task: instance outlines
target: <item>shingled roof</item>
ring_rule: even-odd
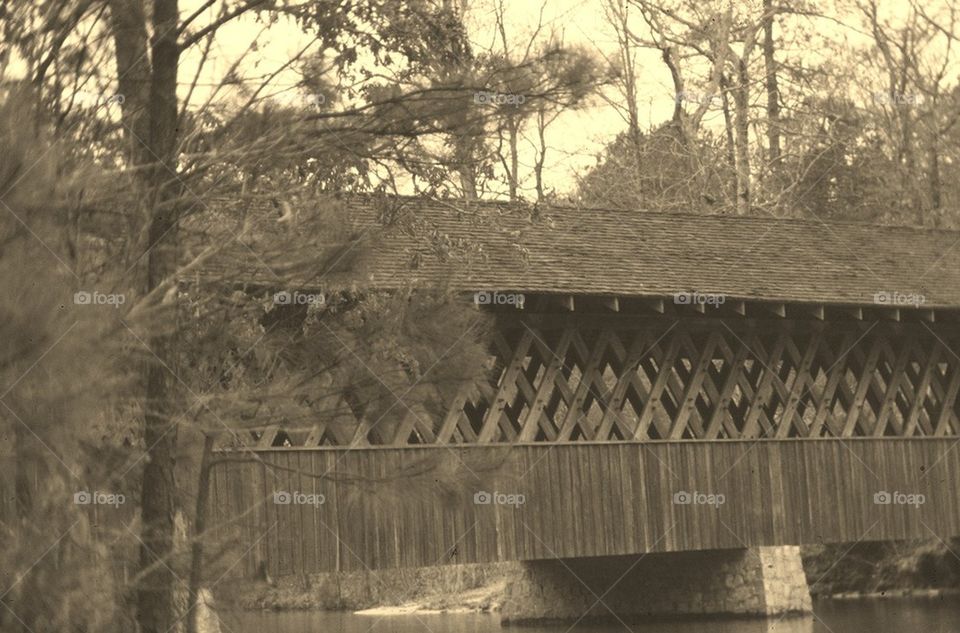
[[[380,226],[385,215],[401,218],[399,224],[372,231],[380,235],[367,254],[360,286],[387,289],[413,284],[438,283],[460,290],[635,297],[669,297],[679,292],[719,293],[730,299],[846,305],[876,305],[876,296],[921,295],[924,308],[960,308],[960,232],[779,218],[657,213],[648,212],[412,198],[351,197],[340,200],[363,231]],[[290,284],[318,288],[343,281],[345,275],[315,270]],[[248,256],[249,269],[243,274],[250,282],[276,286],[277,276]],[[301,215],[313,212],[302,203],[294,210]],[[269,205],[261,211],[278,215]]]

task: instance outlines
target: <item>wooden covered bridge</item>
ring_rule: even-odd
[[[696,216],[565,208],[524,208],[488,203],[394,199],[437,239],[477,244],[481,255],[464,264],[438,257],[407,230],[379,244],[366,280],[374,289],[435,281],[478,296],[479,308],[495,312],[497,325],[488,393],[461,393],[436,420],[412,413],[387,434],[369,419],[344,432],[318,420],[310,432],[256,434],[247,448],[220,449],[211,473],[209,522],[241,540],[244,559],[235,571],[250,576],[264,563],[272,575],[478,562],[589,557],[866,540],[951,537],[960,534],[960,409],[956,400],[960,386],[960,233],[758,217]],[[453,494],[446,486],[406,492],[396,481],[424,466],[459,475],[464,489]],[[379,203],[364,199],[350,202],[358,217],[374,217]],[[323,284],[304,279],[304,289]]]

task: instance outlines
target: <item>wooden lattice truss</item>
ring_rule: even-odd
[[[588,327],[572,324],[549,328],[518,320],[495,335],[490,389],[459,394],[443,420],[430,420],[414,413],[387,438],[369,421],[360,421],[349,442],[356,444],[473,444],[526,442],[847,437],[862,436],[942,436],[960,433],[957,405],[960,363],[950,338],[923,326],[904,328],[875,323],[842,324],[790,322],[759,328],[709,318],[703,322],[670,320],[638,327],[627,323]],[[288,434],[282,444],[314,446],[345,444],[320,423],[300,438]],[[260,444],[277,445],[277,435],[264,435]]]

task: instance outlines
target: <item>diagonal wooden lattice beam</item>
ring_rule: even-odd
[[[679,321],[667,317],[638,327],[624,317],[585,325],[572,319],[556,324],[534,322],[496,332],[491,352],[489,384],[466,385],[452,397],[442,418],[433,421],[423,406],[388,429],[375,429],[355,411],[346,423],[318,425],[310,432],[288,434],[291,442],[313,445],[418,444],[465,444],[635,440],[736,439],[951,435],[960,432],[957,398],[960,394],[960,361],[951,350],[952,338],[895,325],[862,323],[834,328],[830,323],[769,320],[760,326],[731,329],[723,320]]]

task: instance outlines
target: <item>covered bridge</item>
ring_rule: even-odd
[[[385,436],[372,420],[359,420],[350,433],[336,432],[319,419],[311,431],[286,435],[281,447],[270,429],[247,449],[223,449],[213,471],[210,502],[216,524],[238,517],[247,552],[239,571],[250,575],[263,563],[274,574],[513,560],[564,559],[882,539],[945,538],[960,534],[960,408],[956,405],[960,382],[960,233],[767,217],[705,216],[405,198],[356,198],[343,201],[354,217],[373,226],[386,212],[410,215],[419,230],[398,229],[378,241],[365,271],[365,284],[381,289],[436,282],[475,295],[480,308],[497,313],[491,389],[485,394],[460,394],[440,420],[412,414]],[[442,489],[389,504],[368,488],[426,462],[459,470],[470,493],[454,499]],[[278,490],[321,494],[322,505],[262,503]],[[323,288],[342,273],[318,270],[302,276],[298,288]],[[276,277],[252,261],[243,276],[269,287]],[[444,244],[469,244],[468,256],[446,256]],[[361,494],[348,490],[357,478],[369,482]],[[489,471],[476,465],[493,461],[501,465]]]

